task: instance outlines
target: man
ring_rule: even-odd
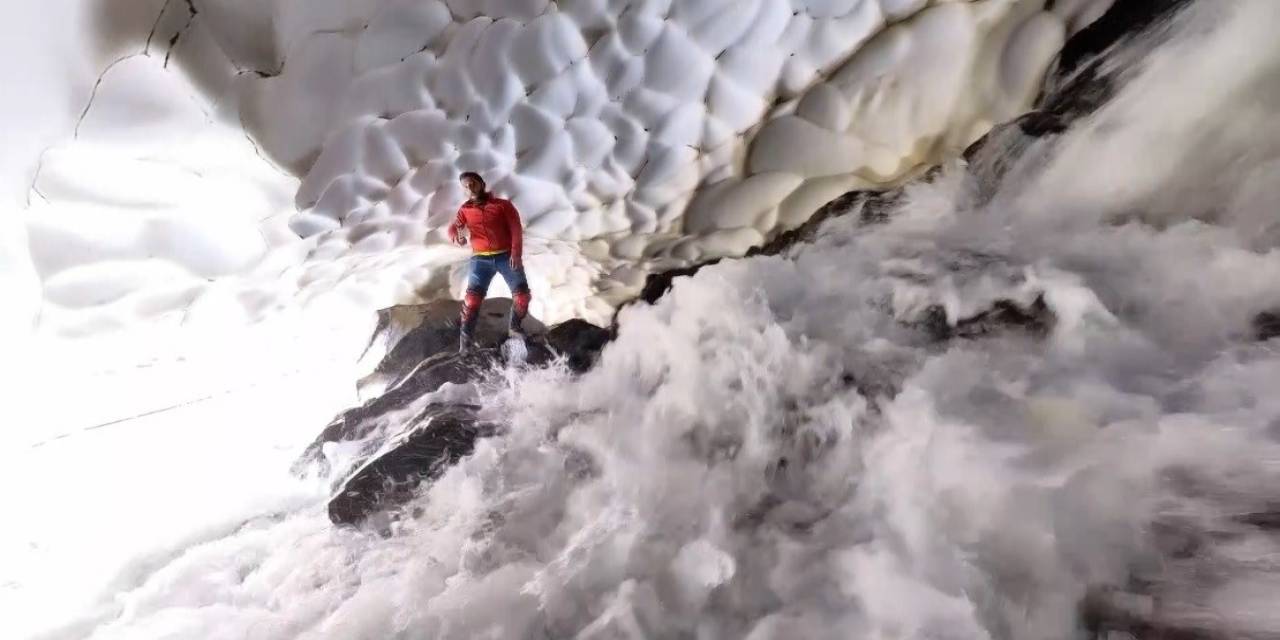
[[[463,203],[448,230],[449,240],[463,247],[468,241],[459,234],[462,228],[467,229],[473,254],[470,263],[470,272],[460,320],[460,351],[466,351],[470,346],[480,307],[495,274],[501,274],[511,290],[513,301],[508,325],[512,335],[524,335],[523,323],[532,296],[522,267],[522,228],[518,211],[510,201],[492,196],[487,190],[485,182],[481,176],[473,171],[460,174],[459,180],[471,199]]]

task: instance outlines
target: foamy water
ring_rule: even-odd
[[[70,437],[15,454],[6,490],[27,496],[6,540],[38,547],[0,591],[15,606],[18,634],[52,638],[821,638],[1063,638],[1079,633],[1079,604],[1090,587],[1125,586],[1134,574],[1158,585],[1162,619],[1279,634],[1277,539],[1230,517],[1271,509],[1280,485],[1280,350],[1249,336],[1252,315],[1280,305],[1277,206],[1280,202],[1280,44],[1268,35],[1280,5],[1260,0],[1196,7],[1144,67],[1127,71],[1120,98],[1054,144],[1038,143],[989,203],[970,208],[972,186],[954,166],[932,185],[914,187],[889,224],[856,230],[839,220],[794,258],[758,258],[714,266],[678,284],[659,304],[625,309],[618,338],[594,370],[576,380],[558,369],[501,377],[482,390],[486,412],[513,425],[430,486],[418,503],[423,512],[388,537],[333,529],[326,520],[322,484],[289,478],[288,461],[351,396],[339,352],[281,351],[275,377],[139,423]],[[1047,339],[1008,335],[936,345],[908,322],[935,303],[964,318],[1003,298],[1029,303],[1040,295],[1058,319]],[[1197,541],[1195,554],[1178,560],[1168,549],[1171,537]],[[290,376],[286,361],[312,352],[308,371]]]

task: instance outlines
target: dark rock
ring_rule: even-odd
[[[1071,119],[1061,114],[1044,111],[1032,111],[1021,116],[1013,121],[1021,134],[1034,138],[1038,138],[1063,133],[1070,127]]]
[[[1280,506],[1277,506],[1264,511],[1258,511],[1237,515],[1234,519],[1238,522],[1269,531],[1280,531]]]
[[[1280,502],[1273,496],[1261,496],[1232,482],[1230,478],[1200,473],[1194,467],[1176,466],[1162,471],[1164,495],[1161,506],[1144,528],[1144,553],[1131,558],[1127,576],[1118,583],[1090,587],[1080,605],[1081,625],[1097,639],[1120,632],[1142,640],[1215,640],[1280,637],[1261,617],[1222,615],[1223,589],[1232,583],[1265,584],[1274,573],[1274,563],[1264,555],[1249,558],[1236,552],[1239,547],[1270,548],[1280,541]]]
[[[860,190],[848,192],[823,206],[808,221],[793,229],[784,231],[762,246],[749,250],[746,256],[767,255],[779,255],[799,244],[812,242],[817,236],[818,230],[829,220],[852,215],[856,216],[855,225],[862,226],[887,222],[893,209],[901,204],[904,192],[902,187],[885,191]],[[936,168],[926,173],[922,180],[928,181],[938,174]]]
[[[1127,38],[1146,30],[1159,20],[1168,18],[1175,12],[1190,4],[1192,0],[1118,0],[1099,18],[1072,36],[1064,45],[1058,56],[1058,60],[1054,74],[1060,77],[1069,76],[1114,45]]]
[[[1034,141],[1063,133],[1081,118],[1091,114],[1112,98],[1118,88],[1118,79],[1104,66],[1107,51],[1141,34],[1152,32],[1170,21],[1180,10],[1190,4],[1192,0],[1150,0],[1134,1],[1118,0],[1098,19],[1068,39],[1058,57],[1056,65],[1047,78],[1034,110],[993,129],[966,149],[963,154],[978,185],[980,202],[988,197],[1009,168],[1017,164],[1026,148]]]
[[[1252,324],[1255,339],[1259,341],[1266,341],[1276,337],[1280,337],[1280,311],[1265,311],[1257,314],[1253,319]]]
[[[507,335],[508,299],[487,300],[477,327],[475,348],[458,353],[458,302],[447,302],[396,307],[379,312],[379,323],[365,355],[374,358],[379,347],[385,354],[370,377],[362,381],[366,393],[375,394],[361,405],[339,414],[304,451],[293,467],[296,474],[315,469],[326,475],[332,471],[321,452],[326,443],[355,443],[356,471],[336,482],[337,489],[330,503],[330,517],[336,524],[358,524],[373,513],[397,507],[413,496],[421,482],[431,478],[473,451],[477,439],[496,433],[498,426],[478,423],[473,406],[431,403],[420,409],[423,397],[448,383],[459,384],[483,380],[504,366],[545,367],[561,356],[576,373],[591,368],[599,352],[614,337],[610,331],[576,319],[547,329],[535,319],[525,320],[530,335],[518,340]],[[510,348],[523,343],[524,349]]]
[[[358,525],[373,513],[394,509],[411,500],[418,492],[422,483],[438,477],[449,467],[474,451],[477,441],[496,432],[497,426],[479,422],[475,416],[476,407],[464,406],[430,405],[410,421],[406,437],[367,459],[341,486],[329,501],[328,510],[331,522],[341,525]]]
[[[615,336],[613,331],[599,327],[579,319],[572,319],[553,327],[542,337],[551,352],[562,355],[573,372],[581,373],[591,368],[600,352]]]
[[[1036,110],[1045,112],[1065,121],[1069,121],[1094,111],[1112,97],[1117,89],[1116,80],[1104,70],[1105,55],[1115,47],[1142,35],[1150,35],[1158,28],[1169,23],[1178,12],[1191,4],[1192,0],[1143,0],[1139,2],[1120,0],[1113,3],[1103,15],[1068,39],[1059,54],[1056,66],[1047,79]]]
[[[435,391],[447,383],[462,384],[482,379],[509,363],[501,346],[484,346],[462,353],[445,351],[434,355],[421,362],[409,373],[382,394],[367,401],[363,405],[348,410],[337,416],[305,450],[295,465],[295,471],[300,473],[311,463],[322,462],[319,452],[324,443],[359,441],[386,435],[394,414],[412,405],[418,398]],[[540,339],[525,340],[526,353],[522,366],[546,366],[557,355]],[[584,347],[578,357],[583,358],[590,357]]]
[[[328,471],[320,454],[323,444],[330,442],[348,442],[373,440],[360,451],[363,455],[404,426],[392,423],[396,413],[411,406],[414,401],[426,394],[437,390],[446,383],[462,384],[482,378],[502,363],[502,350],[495,348],[473,350],[466,353],[438,353],[422,362],[410,373],[383,394],[369,400],[362,405],[345,411],[335,418],[304,451],[294,466],[295,472],[300,473],[313,463],[320,463],[324,472]]]
[[[853,389],[866,400],[870,412],[875,415],[879,415],[882,410],[881,403],[883,399],[891,399],[897,396],[901,389],[901,380],[896,376],[886,372],[874,372],[879,375],[873,375],[869,372],[863,375],[857,375],[847,372],[842,375],[841,382],[842,386]]]
[[[1011,300],[997,300],[991,308],[973,316],[959,320],[953,325],[948,321],[945,310],[939,305],[930,306],[913,323],[927,333],[935,341],[945,341],[953,339],[975,339],[1003,332],[1016,331],[1038,338],[1046,337],[1052,329],[1056,319],[1042,297],[1038,296],[1030,306],[1024,307]]]
[[[833,219],[856,215],[855,225],[868,225],[886,222],[893,208],[901,202],[903,190],[899,188],[886,191],[859,190],[848,192],[823,206],[806,222],[795,228],[782,232],[763,245],[750,249],[745,256],[780,255],[793,247],[812,242],[821,226]],[[676,279],[693,275],[706,267],[719,263],[722,259],[718,258],[684,267],[649,274],[637,300],[654,304],[670,291]],[[924,179],[932,178],[937,173],[932,169]]]
[[[1102,639],[1117,633],[1126,634],[1138,640],[1225,640],[1230,637],[1196,625],[1185,623],[1181,625],[1161,619],[1155,614],[1158,607],[1156,599],[1150,596],[1123,591],[1113,588],[1090,590],[1080,605],[1080,617],[1085,630],[1089,632],[1091,638]]]
[[[1024,162],[1026,151],[1043,136],[1055,135],[1064,131],[1070,126],[1070,120],[1044,112],[1031,112],[1012,121],[995,126],[985,135],[966,149],[962,155],[967,164],[965,169],[974,190],[965,206],[976,208],[986,204],[999,190],[1007,173]]]
[[[676,278],[694,275],[703,268],[718,263],[722,260],[718,258],[685,267],[654,273],[648,274],[638,300],[651,304],[654,304],[671,289]]]
[[[362,398],[370,397],[398,384],[423,361],[439,353],[450,353],[458,351],[460,306],[458,302],[445,300],[421,305],[399,305],[378,312],[378,323],[362,358],[380,358],[375,370],[357,383]],[[477,345],[495,345],[506,339],[511,300],[506,298],[488,298],[482,305],[475,333]],[[525,319],[525,328],[531,336],[541,335],[546,330],[543,324],[532,316]]]

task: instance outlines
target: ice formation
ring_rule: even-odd
[[[530,236],[535,312],[550,322],[576,316],[600,322],[654,269],[746,251],[847,189],[892,184],[953,153],[1029,104],[1062,39],[1107,8],[1109,0],[1058,1],[1046,11],[1039,0],[928,2],[921,0],[661,0],[273,2],[231,1],[99,3],[65,1],[43,15],[36,11],[10,28],[82,25],[78,37],[38,44],[45,57],[79,67],[38,87],[44,102],[62,102],[60,114],[21,113],[39,129],[3,176],[23,227],[6,236],[8,276],[24,288],[27,313],[55,334],[82,334],[134,325],[142,317],[180,324],[205,315],[219,322],[259,320],[283,305],[344,305],[356,314],[397,302],[457,293],[456,267],[463,254],[442,245],[438,229],[462,196],[453,179],[459,169],[481,169],[522,209]]]

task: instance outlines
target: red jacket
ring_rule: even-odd
[[[518,260],[522,257],[522,228],[518,211],[509,200],[489,196],[481,202],[469,200],[460,207],[453,223],[448,230],[450,240],[455,242],[460,227],[466,227],[470,235],[470,242],[474,254],[490,254],[509,252],[512,257]]]

